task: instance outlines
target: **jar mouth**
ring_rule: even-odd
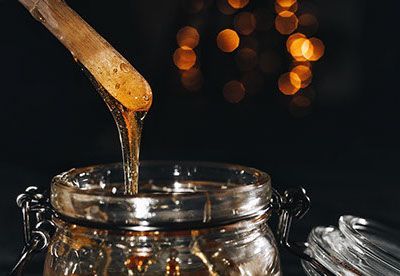
[[[272,193],[270,175],[256,169],[238,165],[217,163],[198,162],[145,161],[140,164],[139,186],[141,191],[136,195],[132,196],[123,194],[123,169],[120,163],[115,164],[99,165],[70,170],[53,178],[51,189],[51,203],[56,213],[62,218],[81,224],[96,224],[96,227],[103,226],[107,228],[121,228],[131,230],[144,230],[187,228],[199,228],[230,223],[246,218],[258,216],[264,214],[269,210]]]

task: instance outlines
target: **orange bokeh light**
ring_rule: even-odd
[[[199,42],[200,36],[198,32],[195,28],[189,26],[185,26],[179,30],[176,37],[178,45],[182,48],[186,50],[189,49],[193,49],[197,46]]]
[[[296,61],[316,61],[320,59],[324,55],[325,47],[323,43],[320,39],[316,38],[307,39],[305,35],[301,33],[295,33],[289,37],[286,43],[287,49]]]
[[[276,0],[276,4],[280,5],[282,7],[286,7],[286,8],[290,7],[296,3],[297,3],[297,0]]]
[[[295,12],[298,10],[298,4],[296,1],[293,5],[286,7],[284,7],[277,3],[275,3],[275,10],[277,14],[278,14],[284,11],[289,11],[294,13]]]
[[[195,91],[200,90],[203,84],[203,76],[201,72],[198,68],[193,67],[181,73],[181,82],[183,86],[187,89],[191,91]]]
[[[293,41],[290,46],[290,52],[293,58],[297,61],[305,61],[310,58],[313,54],[313,46],[308,38],[298,38]]]
[[[240,82],[235,80],[232,80],[225,84],[225,85],[223,89],[223,94],[226,100],[231,103],[237,103],[239,102],[244,98],[245,94],[245,89],[244,85]]]
[[[291,47],[294,41],[300,38],[306,38],[306,36],[304,34],[300,33],[295,33],[291,35],[288,38],[286,43],[287,51],[290,52]]]
[[[310,56],[307,59],[311,61],[316,61],[320,59],[324,54],[325,50],[325,46],[323,42],[320,39],[316,38],[312,38],[309,40],[312,47],[312,52]]]
[[[189,49],[178,48],[174,53],[173,56],[173,60],[175,64],[179,69],[183,70],[187,70],[194,66],[196,62],[197,58],[196,54],[193,50]]]
[[[311,69],[307,66],[303,65],[297,65],[299,66],[295,66],[291,71],[291,72],[296,74],[299,78],[301,81],[301,88],[305,88],[311,84],[312,78],[312,73]]]
[[[218,34],[217,39],[217,44],[219,49],[224,52],[232,52],[239,46],[240,40],[239,36],[238,35],[235,30],[229,29],[225,29]]]
[[[277,31],[284,35],[286,35],[290,34],[296,30],[298,26],[298,19],[296,15],[292,12],[288,11],[283,11],[276,16],[275,21],[275,27]]]
[[[249,0],[228,0],[228,2],[230,5],[232,7],[236,9],[240,9],[245,7],[249,2]]]
[[[288,95],[293,95],[299,91],[301,87],[301,80],[299,76],[295,73],[291,72],[289,72],[281,75],[278,81],[278,85],[279,89],[283,94]]]
[[[256,19],[255,17],[252,13],[248,12],[240,12],[242,13],[237,14],[234,19],[234,26],[237,31],[241,34],[244,35],[248,35],[250,34],[255,30],[256,26]]]

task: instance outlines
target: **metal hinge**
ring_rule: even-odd
[[[316,259],[306,253],[308,246],[307,242],[296,242],[290,241],[289,237],[293,221],[297,221],[303,218],[310,208],[310,199],[307,195],[305,189],[301,188],[287,189],[282,196],[275,190],[273,190],[273,195],[272,206],[279,215],[279,221],[277,231],[277,238],[280,244],[290,252],[303,260],[307,261],[320,275],[327,276],[334,276],[334,274],[327,269]]]
[[[52,213],[49,202],[49,198],[45,194],[39,193],[37,187],[28,187],[23,194],[19,195],[16,200],[18,207],[20,207],[22,212],[24,233],[24,247],[20,257],[9,275],[15,276],[23,275],[25,267],[34,254],[35,254],[46,248],[49,244],[50,238],[55,228],[51,218]]]

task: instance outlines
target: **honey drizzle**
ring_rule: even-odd
[[[152,102],[152,94],[150,86],[140,73],[117,51],[72,9],[64,1],[56,0],[19,0],[30,12],[32,16],[45,26],[71,53],[74,58],[82,67],[92,81],[111,111],[118,128],[123,155],[125,187],[123,193],[131,195],[138,193],[138,182],[139,148],[143,119]],[[112,192],[118,192],[113,187]]]

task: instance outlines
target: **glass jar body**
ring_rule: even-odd
[[[156,161],[140,163],[140,193],[130,196],[123,194],[123,168],[121,164],[101,165],[78,169],[74,169],[55,177],[52,183],[50,202],[55,214],[53,219],[57,229],[50,242],[45,264],[44,275],[280,275],[279,255],[274,238],[267,224],[268,219],[272,212],[272,190],[269,176],[259,170],[236,165],[195,162],[175,162]]]
[[[196,230],[164,231],[112,231],[83,227],[60,220],[56,220],[57,229],[48,248],[44,270],[44,276],[63,275],[281,275],[279,255],[273,235],[267,223],[267,215],[256,218],[248,219],[227,225],[204,229]]]

